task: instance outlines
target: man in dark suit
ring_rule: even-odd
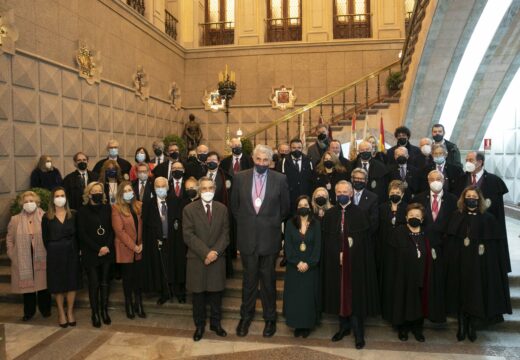
[[[387,202],[388,194],[388,169],[383,163],[373,158],[372,144],[367,141],[361,141],[358,146],[358,154],[357,158],[349,163],[347,170],[348,176],[347,180],[351,181],[350,176],[353,170],[357,168],[360,168],[368,172],[368,178],[366,182],[366,188],[376,195],[379,203]]]
[[[315,132],[317,139],[315,143],[309,146],[307,150],[307,154],[310,159],[312,163],[314,168],[320,162],[323,155],[328,148],[330,143],[330,140],[328,136],[329,131],[328,130],[328,126],[324,124],[320,124],[316,126]]]
[[[220,168],[225,171],[229,178],[232,179],[235,174],[241,171],[249,169],[253,167],[254,163],[251,157],[247,155],[243,154],[241,141],[237,138],[233,138],[230,142],[231,150],[232,154],[223,159],[220,165]]]
[[[153,173],[154,177],[163,177],[167,178],[170,182],[173,174],[172,169],[171,169],[174,162],[180,161],[180,157],[179,148],[176,143],[173,142],[168,145],[167,152],[167,158],[165,155],[164,161],[153,169]]]
[[[465,173],[459,180],[459,184],[457,194],[458,197],[466,187],[470,185],[477,186],[483,192],[489,212],[494,215],[499,225],[497,232],[497,237],[504,240],[499,248],[499,255],[504,268],[511,273],[511,268],[509,252],[505,219],[505,213],[503,197],[508,192],[508,188],[502,179],[496,175],[488,172],[484,169],[485,161],[485,157],[484,153],[478,152],[469,152],[466,156],[466,163],[464,167]]]
[[[413,145],[409,142],[411,136],[411,132],[406,126],[402,126],[395,129],[394,135],[397,140],[397,144],[389,149],[387,153],[388,164],[395,164],[396,162],[394,154],[395,150],[399,147],[404,147],[407,149],[410,160],[412,164],[417,156],[420,156],[421,152],[419,148]]]
[[[396,180],[401,180],[405,187],[405,192],[403,197],[403,201],[408,202],[413,194],[417,194],[419,187],[419,172],[410,162],[407,148],[403,146],[396,148],[393,155],[394,157],[394,162],[388,166],[389,172],[389,181]]]
[[[442,144],[446,146],[447,152],[446,163],[458,166],[462,168],[460,152],[456,144],[444,139],[445,131],[443,124],[434,124],[432,128],[432,137],[434,141],[434,144]]]
[[[346,168],[348,168],[349,164],[349,160],[345,158],[342,149],[341,142],[338,140],[332,140],[330,141],[329,150],[331,151],[337,156],[341,164]]]
[[[63,183],[68,201],[69,207],[72,209],[77,210],[82,206],[83,200],[83,193],[86,186],[89,182],[96,181],[98,180],[98,174],[88,170],[88,156],[82,152],[79,152],[74,155],[73,159],[76,170],[70,173],[64,178]]]
[[[164,152],[165,148],[165,143],[161,140],[155,140],[152,145],[155,156],[154,158],[150,159],[150,162],[156,167],[163,163],[165,160],[166,162],[166,156]]]
[[[445,145],[441,144],[434,144],[432,148],[432,154],[433,162],[427,166],[424,167],[421,173],[421,180],[424,183],[420,185],[420,189],[423,190],[428,188],[428,174],[433,170],[438,170],[444,175],[444,185],[443,190],[455,194],[457,193],[457,189],[461,176],[463,176],[463,170],[458,166],[447,162],[448,152]]]
[[[296,199],[302,195],[312,196],[313,188],[313,182],[314,176],[313,165],[309,157],[302,153],[303,147],[302,141],[298,138],[290,140],[290,155],[286,156],[279,164],[276,170],[286,175],[289,188],[290,198],[290,213],[295,215],[296,209]]]
[[[144,163],[138,164],[136,169],[138,178],[132,182],[132,186],[137,199],[143,203],[143,207],[145,202],[149,202],[153,196],[152,192],[153,190],[153,185],[152,181],[149,177],[149,172],[150,172],[148,164]]]
[[[208,157],[209,149],[206,145],[200,144],[196,149],[197,157],[196,161],[191,161],[186,164],[186,177],[193,177],[197,180],[206,175],[207,169],[206,165],[206,161]]]
[[[187,205],[183,212],[183,230],[184,240],[188,249],[187,256],[188,260],[187,269],[187,287],[193,294],[193,317],[196,328],[193,338],[196,342],[202,338],[205,329],[206,317],[206,304],[211,306],[210,329],[215,332],[217,336],[224,337],[228,335],[221,325],[222,310],[221,312],[222,294],[225,287],[226,275],[224,253],[229,243],[229,218],[226,206],[214,200],[215,188],[214,182],[205,176],[199,180],[199,187],[201,199]]]
[[[243,287],[242,292],[241,319],[237,327],[237,335],[242,337],[247,335],[249,327],[254,316],[259,283],[261,284],[260,288],[265,326],[263,333],[264,337],[271,337],[276,331],[276,280],[275,265],[278,254],[281,249],[281,224],[289,214],[290,200],[286,176],[275,171],[268,170],[273,154],[271,148],[265,145],[257,145],[253,153],[255,168],[239,172],[234,178],[234,190],[231,195],[231,208],[237,221],[238,246],[244,270]]]
[[[379,207],[378,196],[374,193],[366,189],[368,174],[363,168],[355,168],[351,174],[352,186],[354,190],[352,198],[354,205],[359,206],[366,214],[370,222],[370,232],[373,237],[376,233],[377,235],[379,218]]]
[[[229,190],[231,186],[231,182],[227,174],[220,166],[220,155],[214,151],[210,151],[207,158],[206,163],[207,172],[204,176],[208,177],[210,179],[214,182],[216,186],[215,193],[215,200],[221,202],[227,207],[229,203],[228,194],[229,196]]]
[[[124,159],[119,156],[119,144],[117,140],[111,139],[107,144],[108,157],[103,159],[99,160],[94,167],[93,172],[99,174],[101,169],[103,165],[106,160],[112,160],[116,161],[121,169],[121,172],[125,180],[129,180],[129,174],[131,169],[131,165],[128,161]]]

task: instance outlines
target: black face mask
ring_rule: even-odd
[[[86,170],[88,165],[87,162],[79,162],[77,165],[78,169],[82,171]]]
[[[320,133],[317,137],[318,140],[322,142],[323,142],[327,139],[327,135],[324,133]]]
[[[325,160],[323,164],[324,164],[325,168],[330,169],[332,169],[334,166],[334,162],[330,160]]]
[[[404,156],[399,156],[396,160],[398,164],[403,165],[407,163],[407,158]]]
[[[200,162],[205,162],[207,160],[208,156],[208,154],[198,154],[197,157]]]
[[[298,150],[295,150],[291,151],[291,154],[294,158],[299,159],[302,155],[302,151]]]
[[[318,206],[324,206],[327,202],[327,198],[322,196],[320,196],[315,198],[315,201]]]
[[[240,156],[238,155],[242,154],[242,148],[240,147],[235,147],[233,148],[232,149],[232,153],[235,155]]]
[[[350,199],[351,198],[347,195],[337,195],[337,202],[341,205],[345,205],[349,203]]]
[[[422,222],[419,218],[409,218],[408,220],[407,218],[407,222],[411,227],[415,228],[420,226]]]
[[[113,169],[108,169],[107,171],[106,169],[106,174],[108,178],[115,178],[117,174],[117,170]]]
[[[366,161],[370,160],[372,156],[371,152],[367,151],[363,151],[365,152],[361,152],[359,155],[362,160]]]
[[[433,136],[433,140],[436,142],[441,142],[443,139],[443,135],[437,134]]]
[[[179,152],[177,151],[172,151],[174,152],[170,152],[169,155],[171,158],[175,160],[179,158]]]
[[[217,162],[215,162],[211,161],[213,162],[209,162],[206,164],[209,170],[213,170],[217,169],[218,165]]]
[[[195,189],[187,189],[186,192],[187,196],[191,199],[196,198],[198,194],[197,190]]]
[[[192,162],[193,163],[197,162],[197,157],[192,155],[193,156],[189,156],[188,158],[188,162]]]
[[[255,165],[256,172],[260,174],[263,174],[267,171],[268,167],[267,165]]]
[[[398,138],[397,140],[397,144],[400,146],[406,146],[408,142],[408,139],[406,138]]]
[[[276,163],[277,162],[279,161],[280,157],[280,155],[278,154],[273,154],[272,161]]]
[[[478,207],[478,199],[469,198],[465,198],[464,201],[465,204],[468,208],[473,209],[474,209]]]
[[[183,176],[184,175],[184,171],[180,170],[174,170],[173,173],[173,178],[177,180],[181,179]]]
[[[157,157],[161,156],[163,153],[162,149],[157,148],[153,150],[155,151],[154,152]]]
[[[394,194],[389,196],[390,201],[395,204],[399,203],[401,200],[401,196],[399,195]]]
[[[297,209],[297,215],[302,216],[307,216],[311,213],[311,209],[306,207],[301,207]]]
[[[365,187],[365,182],[359,181],[353,181],[352,184],[354,189],[358,191],[363,190]]]
[[[101,193],[97,193],[95,194],[91,194],[91,199],[93,203],[97,205],[102,203],[103,198],[103,194]]]

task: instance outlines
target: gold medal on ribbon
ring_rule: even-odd
[[[466,237],[464,240],[464,246],[468,247],[470,245],[470,241],[469,237]]]
[[[421,252],[418,248],[417,251],[417,258],[421,258]]]
[[[306,244],[303,242],[301,242],[300,246],[300,250],[301,252],[305,252],[306,250]]]

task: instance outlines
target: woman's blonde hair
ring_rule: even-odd
[[[88,204],[90,200],[89,196],[92,189],[96,186],[98,186],[102,189],[103,193],[103,198],[102,203],[104,204],[107,202],[106,195],[104,191],[104,185],[100,182],[91,182],[85,187],[84,192],[82,197],[83,199],[83,205],[87,205]]]
[[[61,190],[65,192],[63,193],[66,193],[64,188],[60,186],[55,188],[51,191],[51,195],[49,199],[49,202],[47,210],[46,215],[49,220],[55,219],[56,209],[54,202],[55,193]],[[66,211],[66,218],[69,219],[72,217],[72,213],[69,206],[68,200],[66,195],[65,195],[67,200],[64,207]]]
[[[135,213],[139,216],[141,212],[141,202],[137,200],[135,195],[130,204],[125,201],[123,197],[125,187],[128,186],[132,187],[131,182],[127,181],[123,181],[118,187],[115,200],[114,208],[120,211],[124,216],[130,216],[131,214],[130,205]]]
[[[30,196],[34,197],[36,203],[39,208],[41,201],[40,196],[36,193],[30,190],[28,191],[23,192],[19,198],[18,203],[22,208],[23,206],[23,205],[25,197]]]
[[[119,184],[123,179],[121,169],[117,161],[109,159],[104,162],[101,168],[99,173],[99,177],[98,181],[101,183],[105,183],[107,179],[106,175],[106,171],[110,165],[113,165],[117,172],[116,179]]]
[[[45,165],[48,160],[49,159],[53,160],[52,159],[49,155],[41,155],[38,162],[37,166],[41,171],[46,172],[53,170],[53,167],[50,168],[52,169],[47,169]]]
[[[312,195],[311,204],[314,213],[317,213],[320,208],[325,211],[331,208],[332,206],[329,199],[329,194],[326,188],[324,187],[319,187],[314,190],[314,191]],[[327,200],[325,205],[323,207],[319,207],[316,202],[315,199],[317,197],[317,193],[319,192],[321,191],[325,192],[326,196],[325,196]]]
[[[388,186],[388,192],[389,194],[392,189],[396,189],[400,190],[404,195],[405,190],[404,183],[400,180],[392,180]]]
[[[331,159],[334,163],[334,168],[337,172],[342,173],[346,172],[346,169],[341,163],[338,156],[328,149],[327,151],[325,151],[320,161],[316,167],[317,172],[321,174],[325,174],[326,172],[324,164],[326,154],[330,155]]]

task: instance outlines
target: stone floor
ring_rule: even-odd
[[[330,338],[336,330],[334,323],[325,322],[306,339],[294,338],[291,329],[279,322],[277,333],[272,339],[265,339],[261,336],[263,321],[253,321],[248,337],[239,338],[233,333],[237,324],[237,319],[223,319],[223,326],[228,332],[227,338],[217,338],[208,328],[202,340],[196,343],[192,341],[193,327],[192,319],[187,316],[168,316],[158,313],[149,313],[147,319],[128,320],[122,311],[112,310],[113,325],[95,329],[91,327],[89,309],[78,309],[76,313],[78,325],[73,328],[62,329],[57,326],[55,316],[45,319],[38,315],[28,323],[23,323],[20,319],[22,313],[21,304],[1,303],[0,308],[0,359],[36,359],[40,360],[83,359],[187,359],[191,358],[212,359],[245,359],[249,360],[266,359],[364,359],[390,360],[439,359],[469,360],[478,359],[520,359],[520,335],[517,328],[501,324],[478,333],[479,337],[475,343],[456,341],[453,325],[440,328],[430,325],[425,328],[426,343],[418,343],[412,338],[406,342],[400,342],[391,328],[376,321],[366,329],[367,347],[361,351],[355,350],[352,335],[337,343],[331,343]],[[514,274],[520,274],[520,220],[508,219],[508,231]]]

